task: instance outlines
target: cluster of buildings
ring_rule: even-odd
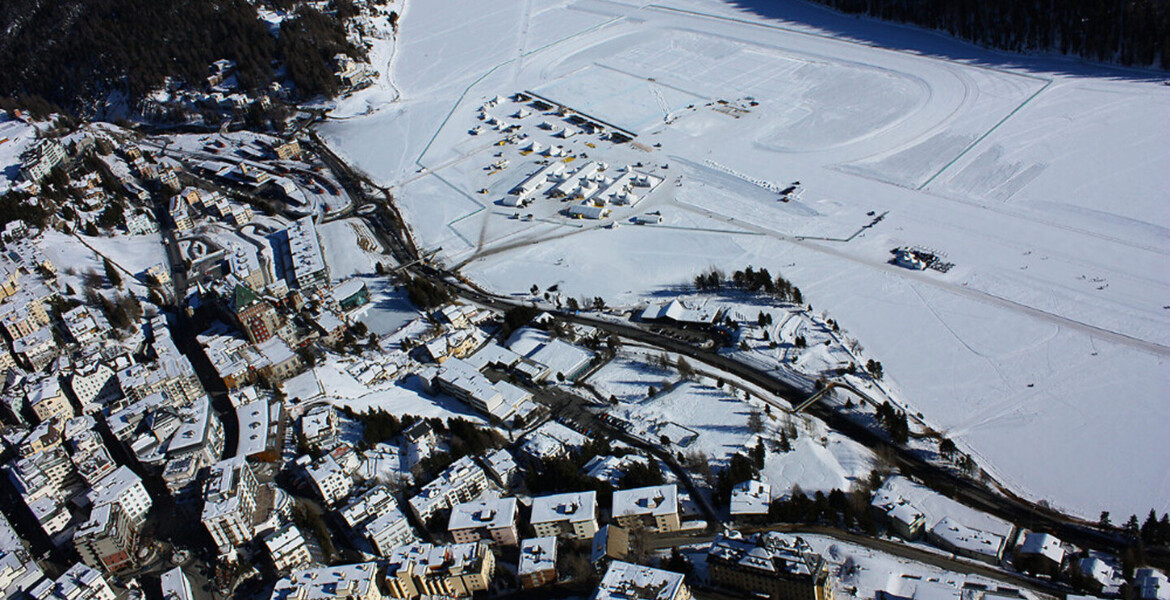
[[[525,207],[541,194],[554,199],[565,199],[578,202],[566,209],[566,214],[575,218],[600,219],[608,215],[614,206],[635,206],[663,181],[660,177],[642,172],[629,165],[618,168],[613,173],[605,163],[598,161],[591,161],[574,169],[564,162],[557,160],[544,165],[514,188],[501,202],[504,206]]]
[[[616,142],[627,141],[635,136],[631,133],[530,92],[515,94],[510,100],[498,96],[485,102],[479,108],[476,118],[483,123],[471,129],[469,133],[479,135],[490,129],[505,135],[501,143],[518,144],[520,155],[538,157],[538,167],[498,202],[504,206],[525,208],[540,196],[574,202],[561,213],[572,218],[603,220],[617,207],[632,207],[640,202],[663,182],[662,177],[640,170],[641,163],[611,169],[602,161],[588,161],[573,168],[572,162],[586,156],[583,152],[579,157],[562,143],[584,133],[600,133],[602,139],[610,139]],[[522,131],[524,123],[531,123],[545,132],[546,143],[541,143]],[[507,169],[508,159],[501,159],[486,168],[491,172]],[[504,118],[493,115],[505,109],[506,104],[516,108]],[[536,123],[542,115],[552,117]]]

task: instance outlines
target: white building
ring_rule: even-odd
[[[748,480],[734,486],[731,492],[730,507],[730,513],[733,518],[740,517],[753,517],[767,514],[771,500],[771,486],[758,480]]]
[[[309,480],[318,494],[327,505],[333,506],[346,499],[352,491],[353,485],[353,480],[349,472],[341,466],[331,454],[327,454],[311,464],[305,470]]]
[[[595,491],[586,491],[545,496],[533,498],[530,522],[538,537],[557,536],[582,540],[591,540],[598,530],[598,511]]]
[[[113,369],[101,362],[96,361],[88,364],[79,365],[69,377],[68,382],[71,389],[87,412],[101,406],[114,401],[122,396],[116,375]]]
[[[143,483],[141,478],[126,466],[120,466],[110,474],[93,485],[89,492],[90,503],[95,507],[110,503],[118,503],[135,526],[142,526],[152,505],[152,500]]]
[[[55,580],[45,580],[28,591],[28,595],[37,600],[115,600],[116,596],[108,583],[100,573],[94,569],[81,563],[76,563]]]
[[[493,383],[469,363],[459,358],[448,358],[442,365],[436,377],[437,386],[444,392],[466,403],[475,409],[504,421],[514,412],[519,404],[531,398],[531,394],[522,389],[503,381]]]
[[[1165,573],[1152,568],[1143,568],[1135,570],[1134,579],[1134,587],[1140,600],[1170,600],[1170,581]]]
[[[409,500],[411,509],[419,519],[425,523],[437,512],[450,508],[459,503],[471,501],[487,486],[487,477],[483,470],[468,457],[463,457],[454,463],[436,478],[421,489],[418,494]]]
[[[684,574],[618,561],[613,561],[608,568],[599,585],[593,600],[628,600],[632,599],[667,600],[688,600],[692,596],[684,581]]]
[[[300,421],[301,434],[304,438],[305,443],[311,446],[316,445],[323,448],[329,448],[336,439],[337,429],[337,418],[335,409],[330,405],[320,405],[312,408],[302,415]]]
[[[1002,559],[1008,540],[1003,536],[973,528],[960,523],[948,516],[941,519],[929,532],[928,537],[933,544],[950,552],[992,564],[996,564]]]
[[[490,475],[500,482],[504,487],[511,487],[515,485],[520,474],[520,470],[511,453],[506,450],[501,448],[496,450],[484,457],[483,461]]]
[[[282,573],[295,569],[307,567],[312,561],[305,539],[300,529],[292,524],[287,524],[265,538],[264,542],[277,572]]]
[[[38,140],[20,155],[22,176],[27,180],[33,182],[38,182],[48,175],[52,169],[61,163],[65,158],[65,152],[63,146],[54,139],[43,138]]]
[[[352,502],[341,510],[341,515],[350,528],[368,540],[379,555],[386,556],[396,547],[416,543],[418,539],[405,516],[399,508],[396,501],[385,486],[376,486]]]
[[[308,216],[298,220],[286,230],[289,248],[290,271],[297,286],[301,288],[311,288],[321,285],[329,285],[329,274],[312,217]]]
[[[670,484],[617,491],[613,493],[612,511],[613,517],[622,527],[633,528],[640,525],[653,532],[660,533],[675,531],[680,528],[679,507],[676,484]]]
[[[298,570],[277,582],[271,596],[271,600],[381,600],[383,596],[379,589],[377,564],[373,562]]]
[[[241,456],[221,461],[211,467],[204,488],[204,505],[201,516],[202,521],[220,552],[225,553],[251,540],[254,534],[254,517],[256,512],[258,483],[250,467]]]
[[[190,581],[180,567],[175,567],[161,574],[160,579],[163,600],[195,600]]]

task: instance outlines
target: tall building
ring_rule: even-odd
[[[711,581],[716,585],[770,600],[832,600],[832,586],[826,562],[820,555],[816,554],[802,538],[774,532],[755,534],[747,537],[733,531],[717,537],[710,547],[707,558]]]
[[[253,521],[257,506],[256,497],[258,483],[250,467],[241,456],[219,462],[211,467],[204,489],[204,506],[201,519],[220,552],[226,552],[252,539],[254,532]]]
[[[320,243],[312,217],[308,216],[298,220],[286,229],[289,249],[289,267],[298,288],[307,289],[319,286],[327,286],[329,282],[329,274]]]
[[[101,568],[116,574],[131,570],[138,566],[135,559],[138,541],[136,528],[119,504],[109,503],[97,507],[92,511],[90,518],[75,531],[73,541],[76,549],[86,563],[96,568]]]
[[[308,566],[312,561],[305,539],[301,531],[296,525],[287,524],[265,538],[265,544],[277,572],[282,573]]]
[[[434,480],[421,488],[418,494],[409,500],[411,509],[421,521],[426,522],[437,512],[448,509],[461,502],[468,502],[475,498],[487,485],[487,477],[483,470],[468,457],[463,457],[451,465]]]
[[[89,492],[89,497],[94,507],[109,503],[118,504],[135,527],[142,526],[152,505],[152,500],[143,483],[141,478],[126,466],[120,466],[111,473],[94,484]]]
[[[252,343],[257,344],[269,340],[275,335],[281,324],[279,315],[272,304],[258,296],[253,290],[242,284],[237,284],[233,292],[232,307],[241,327],[245,332]]]
[[[397,548],[387,560],[386,582],[391,598],[413,599],[422,596],[434,596],[463,598],[472,596],[476,592],[488,589],[495,571],[495,559],[486,542],[435,546],[426,543]]]

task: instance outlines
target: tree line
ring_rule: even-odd
[[[862,14],[886,20],[917,25],[945,32],[951,35],[986,47],[1017,52],[1055,52],[1096,61],[1114,62],[1129,66],[1170,68],[1170,3],[1160,0],[1041,0],[1030,2],[1010,0],[813,0],[819,3],[850,14]]]
[[[715,291],[730,287],[756,293],[763,293],[776,296],[782,300],[800,304],[804,301],[803,295],[799,288],[783,277],[779,275],[773,278],[766,267],[756,270],[750,265],[744,269],[735,271],[730,279],[726,278],[725,274],[717,268],[711,268],[695,277],[693,281],[694,287],[701,291]]]

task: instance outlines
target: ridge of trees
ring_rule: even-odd
[[[168,78],[201,87],[214,60],[227,59],[237,64],[235,74],[241,90],[265,90],[278,76],[276,66],[281,64],[300,98],[336,94],[338,83],[333,75],[332,57],[341,52],[359,59],[363,52],[347,40],[341,15],[349,12],[336,9],[324,13],[304,5],[283,22],[276,37],[259,18],[256,6],[244,0],[187,0],[183,2],[158,2],[154,0],[70,0],[43,3],[36,0],[6,0],[4,11],[0,11],[0,64],[0,97],[17,98],[24,106],[91,114],[113,92],[122,92],[133,107],[150,91],[162,88]]]
[[[861,14],[885,20],[916,25],[945,32],[955,37],[987,47],[1015,52],[1052,51],[1096,61],[1113,62],[1128,66],[1157,67],[1170,70],[1170,5],[1163,0],[1134,0],[1123,2],[1112,0],[1041,0],[1033,2],[1004,0],[813,0],[818,3],[848,14]]]

